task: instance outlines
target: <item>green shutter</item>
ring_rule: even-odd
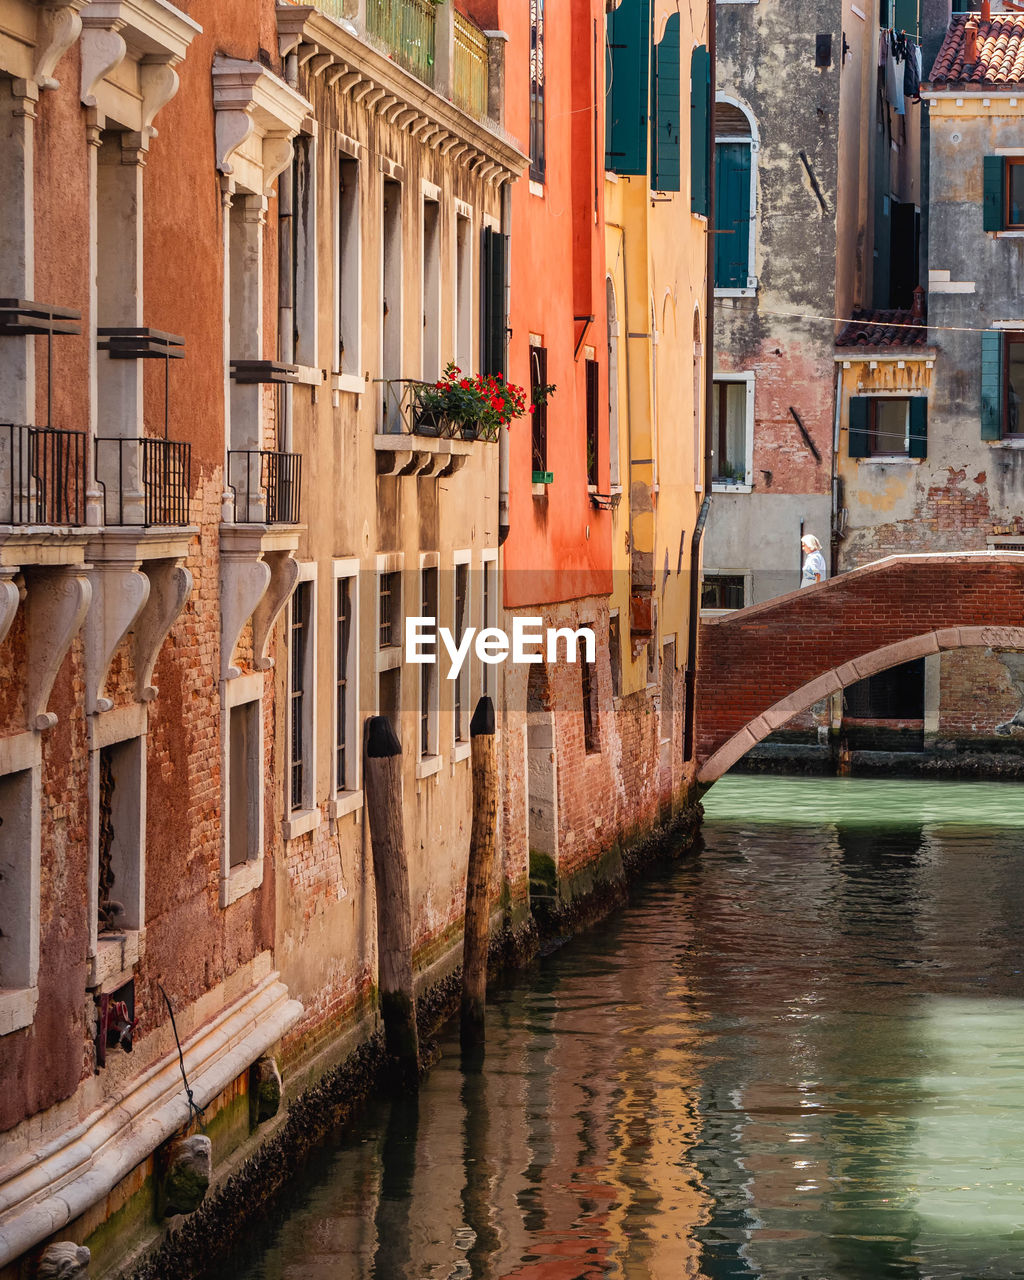
[[[680,117],[681,109],[680,86],[680,19],[678,13],[673,13],[668,18],[662,40],[654,47],[652,54],[652,94],[654,101],[652,116],[652,162],[651,185],[654,190],[679,191],[681,187],[680,156]]]
[[[621,4],[607,16],[606,111],[605,168],[621,174],[640,175],[646,174],[649,79],[651,55],[650,0],[622,0]]]
[[[908,453],[911,458],[925,458],[927,454],[927,398],[922,396],[916,396],[910,398],[909,427],[909,444]]]
[[[869,397],[858,396],[849,398],[849,429],[848,434],[849,454],[851,458],[869,457]]]
[[[718,143],[715,148],[715,232],[714,243],[715,265],[715,288],[745,288],[750,273],[749,254],[751,150],[750,143]]]
[[[711,151],[710,128],[711,116],[710,79],[711,65],[707,48],[702,45],[694,48],[691,56],[690,73],[690,156],[691,178],[691,212],[707,216],[709,212],[710,188],[710,157]]]
[[[983,161],[983,230],[988,231],[996,231],[1004,229],[1005,196],[1004,184],[1005,176],[1005,159],[1000,156],[984,156]]]
[[[1003,334],[996,331],[984,331],[981,336],[981,439],[986,440],[1000,439],[1003,432]]]
[[[916,41],[919,35],[918,18],[918,0],[895,0],[894,13],[894,28],[898,31],[905,31]]]
[[[491,227],[484,227],[482,238],[482,342],[483,348],[481,366],[485,374],[506,376],[507,352],[507,325],[506,304],[507,282],[507,237]]]

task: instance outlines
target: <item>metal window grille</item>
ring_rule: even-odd
[[[609,618],[609,633],[608,642],[609,646],[613,697],[621,697],[622,667],[619,617],[617,614]]]
[[[400,601],[400,575],[397,571],[381,574],[379,587],[378,642],[380,648],[387,648],[396,643],[394,632]]]
[[[0,423],[0,523],[15,525],[41,524],[79,526],[84,522],[85,470],[86,435],[81,432]]]
[[[492,626],[491,617],[493,590],[492,577],[494,569],[494,561],[488,561],[483,563],[482,592],[482,604],[483,624],[484,628]],[[484,663],[482,669],[481,691],[483,695],[490,695],[492,678],[490,664]]]
[[[460,643],[466,624],[468,585],[468,564],[457,564],[455,568],[454,605],[454,633],[456,643]],[[468,669],[465,665],[455,682],[454,695],[454,719],[456,740],[460,741],[468,737],[464,720],[466,708],[466,700]]]
[[[302,455],[295,453],[276,451],[230,451],[228,455],[228,486],[233,496],[235,519],[237,523],[298,523],[300,518]]]
[[[545,148],[544,92],[545,88],[544,53],[544,0],[530,0],[530,108],[529,131],[530,178],[539,182],[544,182],[546,161]]]
[[[598,433],[599,377],[599,367],[597,361],[587,360],[585,364],[586,386],[586,436],[587,458],[587,484],[596,487],[598,483]]]
[[[433,682],[436,675],[436,664],[425,663],[421,665],[420,696],[420,751],[422,756],[431,755],[433,747],[432,718]],[[437,583],[437,568],[426,568],[421,571],[421,616],[436,619]]]
[[[336,585],[336,720],[335,744],[336,790],[345,790],[348,782],[348,764],[347,751],[348,743],[349,677],[348,670],[352,620],[352,578],[338,578]]]
[[[296,809],[303,807],[306,765],[304,748],[305,744],[305,712],[307,656],[311,583],[305,581],[296,587],[292,600],[290,636],[291,677],[290,690],[291,728],[291,808]]]
[[[539,346],[531,346],[530,351],[531,385],[531,401],[535,405],[531,423],[533,470],[539,472],[547,472],[547,411],[546,394],[543,390],[547,384],[547,348]]]
[[[597,731],[597,718],[595,702],[595,687],[593,667],[586,659],[585,647],[581,644],[578,649],[578,659],[580,663],[584,739],[585,751],[590,752],[597,751],[599,747]]]
[[[482,32],[459,12],[454,11],[454,39],[452,77],[452,97],[456,105],[469,114],[481,119],[487,115],[488,83],[488,64],[487,41]]]

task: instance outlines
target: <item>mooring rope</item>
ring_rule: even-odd
[[[188,1102],[190,1119],[194,1115],[201,1126],[205,1124],[204,1109],[195,1102],[193,1092],[189,1084],[184,1061],[182,1049],[171,1002],[162,984],[158,982],[157,985],[165,1001],[169,1014],[178,1052],[180,1069]]]

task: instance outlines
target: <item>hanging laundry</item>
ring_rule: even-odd
[[[904,81],[903,86],[905,99],[911,99],[915,102],[920,102],[920,91],[922,72],[922,49],[912,41],[908,41],[907,56],[904,66]]]
[[[885,68],[886,99],[898,115],[905,115],[904,87],[905,57],[897,57],[896,33],[892,32],[887,43],[887,52]],[[905,47],[900,47],[905,55]]]

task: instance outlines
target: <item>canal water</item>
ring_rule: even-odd
[[[484,1070],[463,1072],[456,1039],[449,1039],[416,1104],[379,1102],[303,1172],[277,1216],[264,1223],[231,1273],[245,1280],[563,1280],[767,1277],[773,1280],[914,1280],[1022,1277],[1024,1268],[1024,788],[1007,784],[741,777],[721,781],[706,795],[705,851],[638,890],[617,918],[560,948],[490,1004]]]

